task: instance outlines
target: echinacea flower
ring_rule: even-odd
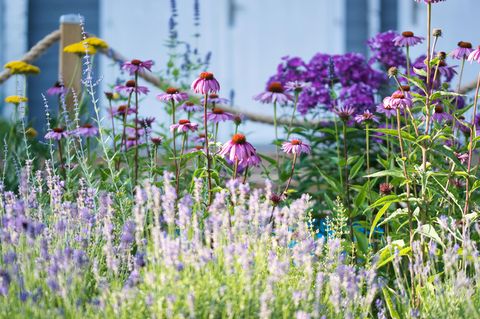
[[[196,80],[192,83],[191,88],[194,92],[195,93],[205,95],[205,94],[218,93],[219,90],[220,92],[220,86],[219,82],[215,79],[214,74],[210,72],[202,72]]]
[[[368,110],[365,110],[363,113],[356,116],[355,117],[355,121],[358,123],[366,123],[377,122],[378,124],[379,120],[378,117]]]
[[[480,63],[480,46],[478,46],[477,49],[473,50],[469,55],[467,59],[468,61],[473,62],[475,61]]]
[[[29,101],[28,100],[28,98],[23,96],[14,95],[12,96],[8,96],[5,98],[5,102],[13,104],[18,105],[21,103]]]
[[[146,118],[139,119],[137,120],[137,124],[144,128],[151,128],[153,123],[154,123],[155,119],[155,117],[144,117]]]
[[[139,139],[135,137],[129,136],[126,141],[126,148],[129,149],[138,145],[144,144],[143,143],[143,141],[139,141]]]
[[[115,86],[115,90],[118,92],[122,93],[131,94],[135,92],[138,94],[146,94],[150,91],[147,87],[141,86],[137,86],[135,80],[128,80],[125,85],[119,85]]]
[[[447,0],[414,0],[417,2],[422,2],[422,1],[427,4],[436,3],[442,2]]]
[[[127,71],[132,75],[136,73],[137,72],[141,72],[146,70],[151,71],[151,67],[153,66],[154,62],[151,60],[142,61],[137,59],[132,59],[134,60],[124,62],[122,65],[122,69]]]
[[[290,154],[298,154],[298,155],[303,153],[310,154],[311,152],[311,147],[307,144],[303,143],[300,139],[293,139],[289,142],[284,142],[282,145],[282,149],[285,153]]]
[[[452,115],[448,114],[450,113],[445,112],[444,108],[441,104],[437,103],[434,107],[434,112],[432,116],[432,119],[440,123],[446,121],[448,121],[452,119]]]
[[[406,32],[402,32],[402,34],[394,38],[393,41],[396,46],[400,46],[403,47],[407,46],[411,47],[423,42],[424,38],[422,37],[415,36],[413,32],[409,31],[404,31]]]
[[[98,134],[98,128],[92,125],[92,124],[87,123],[73,131],[72,134],[79,136],[88,137],[86,138],[92,137]]]
[[[458,41],[458,47],[451,52],[450,54],[453,58],[458,60],[467,59],[471,52],[473,51],[472,44],[469,42],[460,41],[459,43]]]
[[[345,121],[345,122],[349,120],[352,115],[354,114],[355,110],[352,106],[348,105],[343,105],[337,109],[334,110],[334,113],[338,115],[341,120]]]
[[[128,105],[124,104],[126,105],[121,105],[117,107],[118,108],[112,110],[112,116],[121,116],[133,114],[135,113],[135,109],[133,108],[129,108]]]
[[[237,162],[239,166],[256,166],[260,164],[261,160],[259,156],[257,155],[256,150],[251,144],[246,141],[245,135],[241,134],[235,134],[229,142],[225,143],[219,153],[222,156],[231,163]]]
[[[46,91],[47,95],[53,96],[56,95],[61,95],[66,93],[67,91],[67,90],[62,82],[58,81],[55,84]]]
[[[189,131],[193,132],[197,130],[198,128],[198,124],[194,123],[192,123],[188,120],[186,119],[182,119],[176,124],[174,124],[170,126],[170,131],[178,130],[176,131],[179,133],[184,133]]]
[[[406,93],[399,91],[395,91],[391,96],[389,102],[392,106],[400,109],[409,108],[412,106],[412,99],[405,94]],[[384,102],[385,104],[385,99]]]
[[[214,105],[217,104],[228,104],[229,102],[229,100],[228,99],[219,97],[218,94],[214,93],[210,94],[209,94],[207,102]],[[201,103],[204,104],[205,100],[205,96],[201,98]]]
[[[290,81],[285,84],[285,90],[291,92],[297,93],[297,94],[301,92],[306,88],[310,87],[311,85],[310,83],[301,81]]]
[[[454,154],[460,162],[461,164],[465,164],[468,160],[469,156],[468,153],[460,153],[454,152]]]
[[[10,61],[4,65],[4,68],[9,69],[11,74],[36,74],[40,73],[40,69],[37,67],[23,61]]]
[[[211,112],[208,112],[207,116],[207,120],[212,122],[215,123],[223,122],[227,121],[232,120],[234,119],[234,115],[230,113],[226,112],[220,108],[213,108]]]
[[[392,192],[394,188],[394,186],[392,184],[388,183],[381,183],[379,186],[379,190],[382,195],[390,195]]]
[[[157,99],[164,102],[169,102],[173,101],[177,103],[184,101],[188,99],[188,94],[184,92],[182,92],[178,89],[176,88],[170,87],[165,90],[165,93],[164,93],[157,95]]]
[[[45,138],[46,139],[57,140],[57,141],[62,139],[68,137],[69,133],[62,128],[58,127],[56,128],[54,128],[50,131],[46,133]]]
[[[163,140],[162,139],[161,137],[151,137],[151,139],[150,139],[153,144],[157,146],[161,144]]]
[[[186,112],[197,112],[203,109],[203,107],[194,103],[190,101],[187,101],[178,108]]]
[[[201,144],[205,143],[205,135],[204,133],[200,133],[198,136],[194,136],[191,140],[197,144]]]
[[[292,96],[286,93],[283,85],[279,82],[271,82],[268,87],[266,92],[263,92],[253,98],[253,99],[262,103],[267,104],[278,103],[283,105],[293,100]]]

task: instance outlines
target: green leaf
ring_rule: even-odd
[[[358,161],[355,164],[351,169],[350,172],[350,179],[354,179],[360,170],[362,168],[365,161],[364,157],[359,157]]]
[[[426,225],[422,225],[419,229],[417,229],[416,233],[418,233],[428,237],[432,239],[442,246],[443,247],[445,247],[441,239],[433,226],[429,224],[424,224]]]
[[[414,73],[423,77],[427,77],[427,72],[423,69],[413,68]]]
[[[359,230],[357,229],[359,228],[354,227],[354,235],[357,241],[357,245],[363,253],[366,253],[368,249],[368,241],[365,234]]]
[[[382,133],[393,136],[398,136],[398,131],[395,129],[372,129],[372,131],[374,131]],[[416,140],[415,137],[408,133],[404,131],[401,131],[401,135],[403,139],[408,140],[413,142]]]
[[[394,306],[393,301],[392,303],[392,298],[388,289],[390,288],[386,287],[383,287],[382,290],[384,297],[385,303],[388,310],[391,318],[394,319],[400,319],[400,317]]]
[[[388,169],[390,170],[386,170],[378,172],[369,175],[363,176],[366,178],[371,177],[369,178],[383,177],[388,176],[400,178],[404,178],[403,173],[400,169]]]
[[[332,186],[334,192],[340,192],[340,188],[335,179],[331,177],[326,174],[316,165],[314,165],[319,173],[325,180],[330,186]]]
[[[385,213],[391,205],[394,202],[392,201],[388,202],[379,210],[379,211],[376,215],[372,223],[372,225],[370,229],[369,240],[370,242],[371,240],[371,238],[378,223],[381,218]]]

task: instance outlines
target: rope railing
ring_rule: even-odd
[[[32,63],[37,59],[51,46],[56,42],[60,40],[61,34],[60,30],[55,30],[36,43],[20,60],[28,63]],[[233,114],[245,116],[250,121],[266,124],[273,125],[274,123],[273,117],[252,112],[240,108],[242,107],[221,105],[220,107],[224,110]],[[159,88],[163,88],[169,85],[169,82],[151,73],[144,73],[139,74],[142,79]],[[122,63],[129,60],[121,54],[112,48],[99,50],[101,53],[112,60],[117,63]],[[317,127],[321,123],[318,121],[309,121],[307,120],[301,121],[294,119],[292,124],[296,126],[313,127]],[[465,85],[460,89],[459,93],[466,94],[475,89],[476,81]],[[5,70],[0,73],[0,85],[4,83],[12,75],[9,70]],[[281,118],[276,121],[280,125],[290,125],[290,119]]]

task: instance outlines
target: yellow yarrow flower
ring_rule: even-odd
[[[23,61],[12,61],[5,64],[4,67],[5,68],[10,70],[11,74],[36,74],[40,73],[40,69],[36,66],[27,63]]]
[[[96,48],[96,49],[100,48],[104,49],[108,48],[108,45],[104,40],[97,37],[89,37],[82,41],[79,41],[83,43],[85,42],[89,45],[90,45]]]
[[[68,53],[72,53],[81,55],[85,55],[87,53],[90,55],[95,55],[97,51],[95,47],[87,44],[82,41],[81,42],[73,43],[63,48],[64,52]]]
[[[32,139],[36,137],[37,137],[38,133],[33,127],[28,127],[30,128],[27,128],[25,132],[26,136],[30,139]]]
[[[27,102],[28,100],[29,99],[23,96],[13,95],[14,96],[9,96],[5,98],[5,102],[7,103],[11,103],[17,105],[23,102]]]

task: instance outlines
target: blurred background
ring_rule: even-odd
[[[425,37],[426,29],[426,5],[409,0],[176,0],[4,0],[0,0],[0,64],[18,59],[41,38],[59,27],[59,18],[62,14],[79,13],[85,17],[86,30],[106,40],[110,46],[128,58],[153,59],[157,63],[153,70],[158,71],[166,65],[168,39],[174,28],[178,38],[188,42],[202,54],[211,53],[211,69],[222,84],[221,95],[228,98],[233,97],[233,104],[239,108],[266,114],[272,114],[272,107],[252,102],[252,97],[265,89],[265,83],[275,70],[282,57],[288,55],[301,57],[307,61],[317,52],[334,53],[354,52],[367,53],[365,41],[380,31],[393,30],[404,31],[409,30]],[[438,45],[439,49],[448,52],[454,49],[460,40],[469,41],[476,45],[477,38],[476,17],[480,8],[480,0],[448,0],[433,6],[433,28],[442,28],[444,34]],[[44,110],[40,94],[53,85],[58,76],[58,43],[34,63],[42,69],[40,76],[30,77],[28,85],[29,106],[35,117],[40,117]],[[103,79],[100,93],[119,78],[119,68],[106,58],[101,56],[97,73]],[[250,140],[259,145],[271,142],[274,136],[270,126],[250,122],[244,131],[250,134]],[[162,105],[153,97],[160,91],[153,88],[153,93],[141,107],[143,114],[161,117]],[[0,97],[2,101],[6,95],[15,94],[16,81],[12,78],[5,84],[0,86]],[[478,69],[477,65],[467,68],[465,82],[473,80]],[[425,46],[416,46],[412,55],[420,54]],[[224,130],[224,135],[231,133]]]

